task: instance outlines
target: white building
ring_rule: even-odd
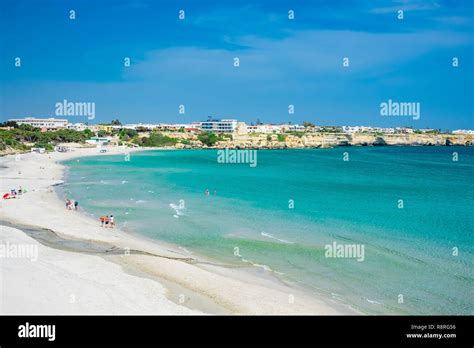
[[[305,131],[305,127],[301,125],[295,124],[290,124],[292,125],[288,125],[288,131]]]
[[[361,128],[363,127],[357,126],[343,126],[342,128],[343,132],[348,133],[355,133],[362,132]]]
[[[465,134],[474,135],[474,130],[463,130],[459,129],[461,130],[456,130],[452,131],[452,134]]]
[[[226,133],[230,133],[234,132],[237,126],[237,120],[233,119],[224,119],[222,120],[211,120],[200,122],[199,128],[203,131]]]
[[[67,126],[67,128],[72,130],[79,131],[83,131],[89,127],[86,124],[82,123],[77,123],[71,124],[73,123],[68,123]]]
[[[158,128],[173,131],[177,131],[185,129],[197,128],[195,125],[191,124],[158,124],[157,126]]]
[[[361,132],[375,133],[394,134],[396,129],[392,128],[373,127],[365,126],[342,126],[342,131],[346,133],[363,133]]]
[[[151,131],[159,126],[158,124],[147,124],[139,123],[137,124],[129,124],[113,126],[111,127],[118,129],[134,129],[132,130],[141,129],[146,129]]]
[[[397,127],[396,129],[395,127],[396,133],[405,134],[413,134],[414,132],[415,131],[411,128],[405,127]]]
[[[247,129],[248,133],[279,133],[282,131],[282,127],[277,125],[267,124],[258,124],[260,125],[251,126],[247,126]]]
[[[67,128],[68,124],[68,120],[66,119],[59,119],[51,118],[41,119],[30,117],[26,117],[28,118],[18,119],[9,119],[9,121],[11,121],[15,122],[20,125],[25,124],[38,128],[55,129]]]
[[[86,140],[86,143],[94,145],[99,145],[99,146],[108,144],[111,140],[111,138],[107,137],[91,137],[90,139]]]

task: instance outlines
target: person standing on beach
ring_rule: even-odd
[[[74,202],[74,209],[77,210],[78,206],[78,202],[76,199]]]
[[[109,216],[106,216],[105,219],[105,228],[109,227]]]
[[[110,215],[110,228],[114,228],[115,226],[115,220],[113,216],[114,215]]]
[[[105,216],[101,216],[100,219],[101,223],[101,227],[104,227],[105,220]]]

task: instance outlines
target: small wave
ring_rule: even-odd
[[[154,193],[154,191],[150,190],[147,191],[150,193]]]
[[[256,267],[262,268],[262,269],[266,271],[271,272],[273,271],[269,266],[255,263],[251,264]]]
[[[365,298],[367,302],[372,303],[370,304],[375,304],[382,305],[383,303],[378,302],[374,300],[371,300],[367,298]]]
[[[120,183],[125,184],[129,182],[125,180],[124,180]]]
[[[169,205],[174,211],[175,209],[175,215],[182,216],[185,214],[182,212],[185,208],[181,206],[177,205],[173,203],[170,203]]]
[[[273,271],[268,265],[266,265],[255,263],[249,260],[245,259],[240,256],[241,257],[241,261],[245,263],[248,263],[255,267],[262,268],[264,271],[277,273],[280,274],[284,274],[282,273]]]
[[[107,185],[108,183],[106,181],[102,180],[100,180],[100,184]]]
[[[269,233],[261,232],[261,235],[268,238],[278,240],[280,242],[287,244],[294,244],[294,242],[289,241],[282,239],[277,238],[270,234]]]
[[[148,202],[144,200],[136,200],[135,203],[138,204],[142,204]]]

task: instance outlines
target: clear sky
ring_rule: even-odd
[[[474,128],[474,13],[472,0],[401,1],[389,0],[370,1],[342,0],[313,1],[303,0],[284,1],[128,0],[1,0],[0,5],[0,119],[23,117],[54,117],[56,103],[65,99],[74,102],[95,102],[97,123],[117,118],[124,122],[162,122],[185,123],[212,117],[277,123],[310,121],[320,125],[356,125],[433,127],[445,129]],[[420,102],[422,115],[418,121],[408,117],[386,117],[380,115],[380,103],[389,99],[402,102]],[[73,122],[86,122],[88,117],[74,116],[68,119]],[[124,57],[131,57],[131,67],[124,67]],[[288,114],[288,104],[295,105],[295,114]],[[178,19],[179,10],[185,10],[185,20]],[[294,10],[295,20],[288,19],[288,10]],[[452,66],[453,57],[460,59],[458,68]],[[399,9],[405,11],[403,20],[397,19]],[[15,67],[15,57],[21,57],[21,67]],[[343,57],[349,57],[349,67],[343,67]],[[185,106],[185,115],[178,113],[180,103]],[[76,19],[69,19],[69,10],[75,10]],[[234,67],[234,57],[240,58],[240,67]]]

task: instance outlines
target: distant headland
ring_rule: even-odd
[[[280,149],[289,148],[325,148],[339,146],[380,146],[387,145],[410,146],[472,146],[474,142],[474,130],[457,130],[446,132],[435,129],[418,129],[407,127],[386,128],[365,126],[319,126],[307,121],[302,124],[264,124],[259,122],[250,125],[233,119],[214,119],[186,124],[166,124],[162,123],[152,124],[122,124],[118,119],[106,124],[70,123],[67,119],[29,117],[20,119],[11,119],[0,124],[0,155],[29,151],[33,148],[37,148],[52,152],[59,145],[65,143],[79,143],[85,146],[119,145],[131,147],[165,147],[181,149],[224,148]]]

